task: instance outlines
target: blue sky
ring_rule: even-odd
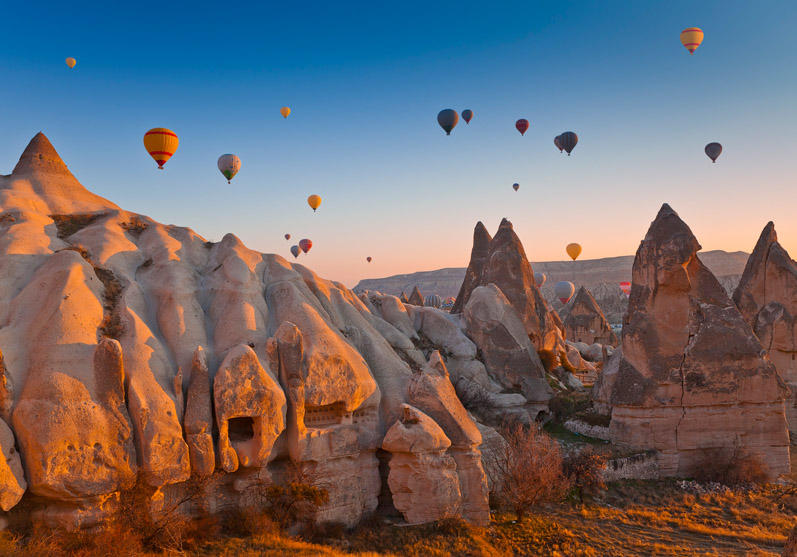
[[[42,129],[83,185],[127,209],[191,228],[213,241],[232,231],[253,249],[290,255],[282,234],[312,238],[315,247],[303,261],[322,275],[354,285],[360,278],[467,264],[473,224],[482,219],[492,232],[504,215],[511,219],[533,260],[563,259],[566,243],[580,241],[585,259],[633,253],[662,202],[669,202],[692,228],[705,249],[750,250],[767,220],[774,220],[784,247],[797,253],[797,180],[795,170],[797,2],[527,2],[462,2],[226,4],[212,3],[18,3],[4,8],[0,101],[0,173],[9,173],[29,138]],[[142,147],[143,132],[160,125],[178,133],[181,147],[161,172]],[[476,112],[469,127],[462,120],[449,138],[436,126],[436,112],[446,107]],[[230,186],[216,170],[216,157],[229,151],[242,157],[243,167]],[[553,148],[552,137],[565,130],[577,131],[581,140],[569,159]],[[679,32],[699,25],[707,34],[693,57],[679,43]],[[719,140],[726,150],[714,166],[703,153],[704,144]],[[304,202],[309,193],[321,194],[325,202],[315,215]],[[532,124],[524,138],[515,131],[514,121],[525,116]],[[285,104],[294,111],[286,121],[277,112]],[[64,65],[66,55],[78,59],[73,71]]]

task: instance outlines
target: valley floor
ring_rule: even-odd
[[[482,556],[551,555],[616,556],[637,555],[780,555],[797,515],[797,492],[784,486],[771,486],[757,490],[696,494],[683,490],[673,481],[661,482],[620,482],[613,484],[600,500],[578,505],[565,505],[539,510],[521,524],[514,523],[511,516],[497,515],[489,528],[473,528],[456,521],[448,521],[434,525],[411,527],[384,525],[363,527],[352,533],[342,533],[339,538],[326,539],[319,545],[268,537],[224,540],[204,546],[199,555],[386,555],[427,557],[451,555]]]

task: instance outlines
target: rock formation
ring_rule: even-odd
[[[771,362],[764,357],[761,344],[717,280],[697,256],[700,246],[688,227],[666,203],[661,209],[637,251],[633,269],[633,287],[622,335],[622,346],[609,361],[594,390],[599,405],[611,411],[610,435],[613,442],[638,448],[657,450],[661,475],[687,476],[718,458],[753,457],[758,459],[771,477],[790,472],[788,438],[783,402],[788,392]]]
[[[243,500],[253,482],[281,482],[291,462],[328,491],[330,501],[317,512],[316,519],[352,525],[376,508],[380,492],[389,493],[410,522],[459,510],[474,523],[487,521],[485,479],[480,460],[478,430],[455,396],[445,364],[451,366],[451,377],[484,385],[505,408],[523,409],[525,398],[502,394],[453,316],[441,310],[402,304],[397,298],[373,292],[359,297],[349,290],[279,256],[250,251],[231,233],[215,244],[186,228],[163,225],[145,216],[126,211],[85,189],[72,175],[45,136],[39,133],[25,150],[13,173],[0,179],[0,337],[0,508],[8,510],[29,491],[32,503],[53,524],[90,525],[112,512],[120,493],[140,480],[153,494],[153,503],[179,497],[191,475],[201,478],[222,470],[219,496],[234,504]],[[382,446],[395,448],[391,468],[401,469],[404,457],[434,462],[440,474],[434,490],[421,488],[418,498],[403,499],[406,478],[382,484],[376,452]],[[410,428],[403,405],[410,403],[429,413],[422,429],[433,432],[431,444],[403,445],[385,432]],[[448,358],[433,357],[433,337]]]
[[[407,303],[416,306],[424,306],[424,297],[417,286],[415,286],[412,291]]]
[[[615,346],[617,342],[617,337],[611,329],[609,323],[592,295],[585,287],[581,286],[569,306],[567,314],[563,321],[566,338],[574,342],[581,342],[591,345],[597,343]]]
[[[792,433],[797,431],[797,264],[778,242],[773,222],[769,222],[764,229],[748,261],[741,279],[733,295],[733,299],[745,320],[757,335],[782,378],[791,387],[792,395],[787,404],[787,416]]]

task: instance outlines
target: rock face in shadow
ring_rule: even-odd
[[[522,244],[507,219],[503,219],[495,236],[491,239],[481,223],[477,224],[474,234],[474,244],[470,264],[452,312],[463,311],[477,287],[492,285],[498,288],[518,315],[530,340],[539,354],[546,368],[550,370],[562,365],[568,367],[561,319],[544,299],[534,281],[532,268],[527,258]]]
[[[151,492],[153,510],[185,495],[190,477],[205,478],[217,472],[222,485],[201,503],[208,508],[244,504],[252,484],[287,481],[291,466],[328,491],[329,501],[316,512],[316,519],[353,525],[376,508],[380,492],[390,492],[382,482],[376,453],[410,397],[410,383],[427,365],[429,334],[452,351],[452,370],[494,388],[470,341],[442,310],[406,305],[393,296],[358,296],[346,288],[280,256],[252,251],[231,233],[212,243],[187,228],[161,224],[146,216],[126,211],[82,187],[43,134],[30,141],[12,175],[0,175],[0,323],[0,496],[0,508],[11,509],[27,489],[32,495],[33,512],[50,523],[71,527],[96,525],[114,512],[123,493],[138,482]],[[442,423],[433,426],[458,441],[439,460],[451,485],[440,492],[440,500],[412,499],[411,520],[421,520],[427,506],[457,511],[476,523],[485,521],[486,493],[481,488],[478,442],[461,433],[467,424],[447,373],[438,372],[424,389],[446,394],[446,406],[434,409]]]
[[[632,292],[622,334],[622,352],[606,365],[611,371],[595,389],[611,408],[610,436],[618,444],[659,451],[659,468],[663,475],[688,476],[713,461],[744,456],[758,459],[772,478],[790,471],[788,439],[783,401],[789,393],[772,364],[764,355],[763,347],[717,280],[696,255],[700,247],[690,229],[666,203],[659,212],[637,252],[634,264]]]
[[[591,293],[585,287],[581,286],[575,296],[563,321],[566,338],[573,342],[581,342],[591,345],[596,343],[604,345],[616,346],[618,341],[607,320]]]
[[[781,376],[791,388],[792,395],[787,404],[787,416],[793,436],[797,430],[797,264],[779,243],[773,222],[769,222],[764,228],[754,249],[749,258],[740,282],[733,295],[733,299],[745,319],[758,337]]]

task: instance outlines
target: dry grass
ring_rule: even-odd
[[[57,214],[49,215],[56,225],[57,235],[60,239],[65,239],[99,219],[106,216],[106,213],[90,213],[86,214]]]
[[[722,555],[779,555],[795,522],[797,507],[797,494],[788,488],[771,485],[754,491],[729,490],[724,492],[697,495],[683,492],[675,482],[621,482],[610,485],[602,499],[575,506],[560,504],[535,510],[520,524],[513,515],[496,515],[489,528],[476,528],[454,518],[421,526],[397,526],[373,519],[352,531],[337,529],[316,531],[313,542],[289,537],[265,523],[253,534],[234,533],[224,527],[201,537],[195,532],[193,542],[163,553],[141,548],[140,541],[121,532],[95,532],[95,539],[73,537],[65,542],[46,538],[26,544],[7,533],[0,534],[0,555],[77,555],[85,557],[107,555],[116,557],[165,555],[308,556],[405,556],[409,557],[549,555],[553,556]]]

